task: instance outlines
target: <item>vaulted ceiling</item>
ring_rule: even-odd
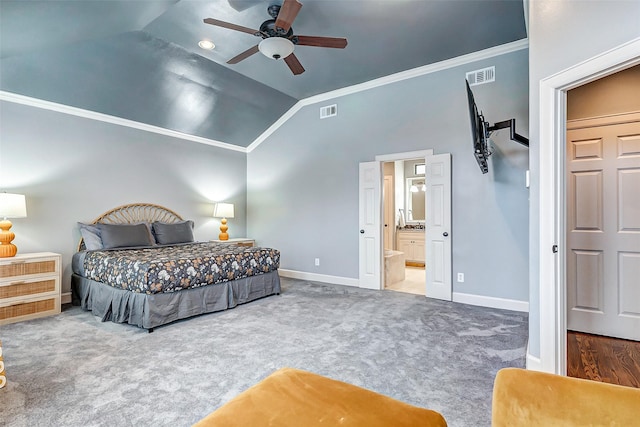
[[[203,18],[212,18],[256,29],[268,18],[267,7],[272,4],[281,4],[281,0],[136,0],[48,1],[0,0],[0,90],[101,113],[226,143],[246,147],[299,100],[315,95],[526,38],[525,18],[522,0],[301,0],[303,5],[292,26],[295,34],[348,38],[346,49],[295,46],[295,55],[307,71],[295,77],[282,60],[275,61],[257,53],[235,65],[226,64],[229,59],[255,45],[261,40],[250,34],[205,24]],[[216,49],[206,51],[197,45],[200,40],[214,41]]]

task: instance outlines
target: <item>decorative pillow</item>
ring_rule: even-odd
[[[150,232],[148,224],[143,223],[135,224],[103,224],[98,224],[102,240],[103,248],[108,249],[108,248],[125,247],[148,246],[154,245],[153,237]]]
[[[173,223],[154,222],[152,226],[156,241],[159,244],[167,244],[186,243],[194,241],[193,231],[194,223],[191,219],[190,220]]]
[[[99,227],[93,224],[87,224],[78,222],[78,224],[82,238],[83,238],[85,246],[87,250],[95,250],[102,249],[103,245]]]

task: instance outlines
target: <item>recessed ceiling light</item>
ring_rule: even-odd
[[[202,40],[198,42],[199,47],[203,48],[201,49],[211,50],[215,48],[215,44],[211,41],[207,40]]]

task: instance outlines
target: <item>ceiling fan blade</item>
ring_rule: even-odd
[[[288,32],[291,26],[297,15],[302,7],[302,3],[297,0],[284,0],[277,17],[275,24],[276,27],[282,28],[284,32]]]
[[[258,52],[259,50],[258,45],[256,45],[252,47],[243,52],[227,61],[228,64],[236,64],[241,61]]]
[[[284,60],[294,75],[298,75],[303,73],[305,70],[295,55],[295,54],[291,53],[291,54],[284,58]]]
[[[221,27],[238,31],[243,32],[254,35],[259,35],[260,31],[246,27],[226,22],[211,18],[207,18],[202,21],[208,24]]]
[[[299,45],[320,47],[333,48],[339,48],[341,49],[347,47],[347,39],[345,38],[325,37],[307,36],[299,35],[301,36],[296,36],[298,40],[297,44]]]

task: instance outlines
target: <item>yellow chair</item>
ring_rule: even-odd
[[[0,389],[6,386],[6,378],[2,349],[2,343],[0,340]]]
[[[492,408],[492,427],[555,427],[590,426],[627,427],[640,426],[640,389],[515,368],[505,368],[498,372],[494,385]]]
[[[227,427],[259,427],[266,426],[289,427],[408,427],[428,426],[433,427],[447,427],[444,419],[438,412],[413,406],[365,389],[304,371],[290,368],[284,368],[275,372],[262,381],[248,389],[194,425],[194,427],[222,426]]]

